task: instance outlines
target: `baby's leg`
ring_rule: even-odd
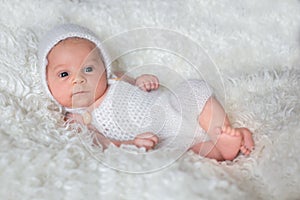
[[[219,151],[216,147],[211,141],[206,141],[208,142],[201,142],[196,144],[189,149],[193,151],[193,152],[207,158],[216,159],[218,161],[223,161],[224,159],[220,152]]]
[[[210,97],[206,103],[200,115],[198,120],[200,125],[208,134],[212,142],[216,147],[222,156],[226,160],[233,160],[237,155],[240,149],[242,140],[242,136],[240,132],[230,127],[230,123],[223,108],[219,102],[213,97]]]

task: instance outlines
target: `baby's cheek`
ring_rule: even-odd
[[[71,107],[72,103],[72,99],[71,98],[67,98],[65,95],[61,95],[59,96],[58,96],[56,100],[63,106],[67,107]]]
[[[56,101],[58,101],[62,106],[69,107],[72,105],[72,97],[70,93],[66,88],[62,87],[58,87],[54,92],[53,90],[53,95]]]

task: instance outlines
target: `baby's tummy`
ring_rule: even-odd
[[[105,136],[111,139],[120,140],[132,140],[139,134],[146,132],[151,132],[157,134],[161,134],[165,132],[166,126],[170,127],[170,113],[165,101],[165,96],[160,90],[148,93],[142,92],[139,90],[131,90],[124,94],[116,92],[113,96],[109,96],[108,99],[92,112],[93,118],[92,124]]]
[[[119,110],[117,114],[113,116],[114,120],[122,133],[124,134],[131,135],[131,140],[137,135],[146,132],[151,132],[160,135],[165,135],[166,130],[169,129],[172,119],[173,121],[174,115],[170,111],[169,105],[167,105],[163,94],[156,92],[155,96],[148,96],[147,100],[135,101],[129,101]]]

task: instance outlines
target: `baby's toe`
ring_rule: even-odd
[[[229,132],[228,132],[231,136],[235,136],[236,134],[236,130],[232,128],[229,128]]]
[[[244,145],[247,150],[251,152],[253,150],[253,146],[251,146],[244,144],[246,145]]]
[[[235,131],[235,136],[237,136],[237,137],[242,135],[241,130],[238,128],[234,129]]]
[[[248,155],[249,154],[248,150],[245,146],[241,146],[240,150],[244,155]]]
[[[231,127],[229,126],[223,126],[222,129],[222,133],[224,133],[230,135],[231,135]]]
[[[240,136],[241,135],[239,130],[238,130],[234,128],[232,128],[232,135],[235,136]]]
[[[241,146],[241,148],[240,149],[243,154],[247,156],[250,155],[251,151],[250,149],[245,146]]]
[[[239,130],[231,127],[230,126],[226,126],[222,128],[222,132],[231,136],[236,136],[234,137],[239,136],[241,135],[241,134]]]

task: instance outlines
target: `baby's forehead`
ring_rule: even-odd
[[[84,38],[76,37],[71,37],[64,39],[58,42],[56,45],[61,45],[76,44],[86,44],[91,46],[91,48],[95,48],[96,46],[93,42]]]
[[[64,60],[63,62],[70,62],[64,59],[68,60],[68,56],[63,56],[66,55],[76,54],[78,58],[78,52],[81,52],[79,57],[85,55],[84,60],[86,61],[95,60],[99,60],[99,59],[103,61],[102,55],[100,49],[91,41],[87,39],[76,37],[70,37],[60,41],[55,45],[53,47],[49,52],[46,57],[47,61],[46,69],[48,70],[49,66],[53,65],[53,63],[62,62],[61,60],[62,59]]]
[[[78,37],[70,37],[60,41],[52,47],[48,54],[47,55],[47,59],[49,59],[49,55],[53,52],[58,52],[65,51],[66,48],[80,48],[84,46],[91,50],[91,54],[99,56],[102,60],[102,54],[100,50],[96,45],[95,43],[87,39]]]

